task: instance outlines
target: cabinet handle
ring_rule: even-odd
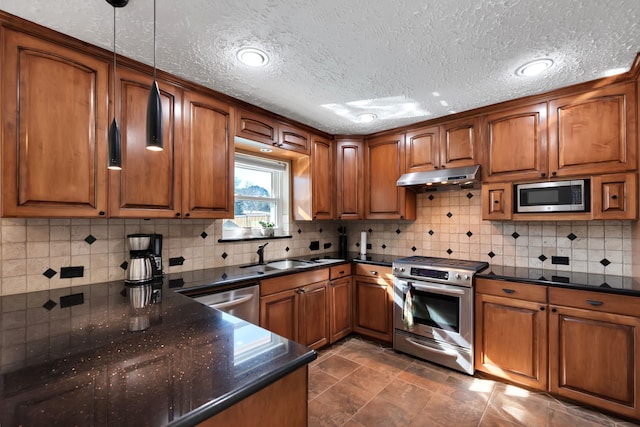
[[[369,272],[373,275],[377,275],[379,273],[376,271],[371,271]]]
[[[344,274],[344,271],[339,271],[339,274]]]
[[[540,308],[541,311],[545,311],[545,307],[543,306],[541,307]]]
[[[614,194],[614,195],[611,196],[611,199],[615,200],[619,197],[618,196]]]
[[[106,215],[105,214],[105,211],[99,211],[99,215],[102,216]]]
[[[586,300],[586,302],[593,306],[599,306],[603,305],[603,303],[602,301],[590,300]]]
[[[502,290],[506,293],[508,294],[512,294],[516,292],[515,290],[507,288],[503,288]]]
[[[541,175],[542,177],[546,177],[546,173],[544,172],[542,172]]]

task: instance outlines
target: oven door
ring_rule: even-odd
[[[473,288],[463,287],[394,277],[394,329],[400,330],[439,341],[443,341],[467,349],[472,347],[473,333],[472,323],[473,317]],[[407,295],[410,290],[411,303],[407,305]]]

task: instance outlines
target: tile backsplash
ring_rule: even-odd
[[[360,231],[367,231],[368,252],[393,256],[423,255],[464,259],[484,260],[496,264],[619,275],[634,275],[633,254],[638,251],[638,226],[636,221],[559,221],[537,222],[481,221],[480,190],[418,194],[418,217],[416,221],[400,221],[300,222],[289,224],[291,238],[269,240],[264,257],[268,260],[338,251],[338,227],[347,226],[349,251],[359,252]],[[123,263],[129,259],[125,235],[135,233],[163,233],[163,265],[168,273],[230,265],[257,262],[256,248],[267,241],[218,242],[222,232],[222,220],[54,219],[5,219],[0,222],[1,272],[0,293],[4,295],[124,279]],[[60,278],[61,267],[84,267],[84,276],[65,279]],[[568,257],[568,265],[552,264],[553,257]],[[169,258],[184,258],[183,265],[169,266]],[[320,250],[310,250],[310,243],[319,241]]]

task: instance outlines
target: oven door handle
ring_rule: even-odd
[[[225,308],[232,307],[242,304],[252,299],[253,295],[252,294],[248,294],[236,299],[225,301],[218,303],[209,304],[209,306],[217,309],[221,309]]]
[[[452,295],[456,296],[465,294],[465,289],[444,289],[437,287],[430,286],[422,284],[416,284],[415,282],[410,285],[418,291],[433,292],[446,295]]]
[[[448,350],[438,349],[432,347],[418,342],[410,338],[406,338],[406,341],[424,350],[425,350],[442,355],[448,356],[451,357],[456,357],[459,355],[456,351],[452,350]]]

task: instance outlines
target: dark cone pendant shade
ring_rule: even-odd
[[[146,144],[146,148],[153,151],[163,151],[162,108],[159,89],[156,78],[156,62],[155,58],[156,52],[156,0],[152,3],[154,7],[153,16],[153,75],[154,81],[149,94],[147,109]]]
[[[162,110],[162,108],[158,84],[154,80],[149,96],[147,108],[146,148],[153,151],[159,151],[163,150]]]
[[[108,169],[121,170],[121,135],[119,126],[114,116],[114,118],[109,129],[108,140],[108,152],[109,156],[108,163]]]

